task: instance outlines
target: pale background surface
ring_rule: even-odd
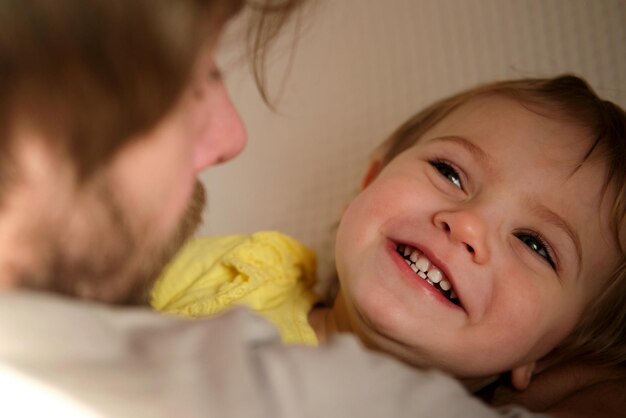
[[[499,79],[556,75],[567,71],[585,77],[601,95],[626,107],[626,0],[318,0],[316,7],[307,13],[302,34],[278,105],[279,113],[272,113],[262,104],[247,69],[230,58],[228,41],[220,56],[228,87],[248,129],[249,145],[240,157],[229,164],[208,171],[202,178],[208,188],[210,202],[200,234],[221,234],[273,229],[286,232],[317,250],[321,261],[320,274],[326,278],[332,271],[333,230],[343,206],[356,191],[371,152],[397,125],[432,101],[480,83]],[[270,65],[274,93],[278,91],[290,56],[287,42],[279,45]]]

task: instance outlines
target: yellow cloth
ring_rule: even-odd
[[[192,240],[186,244],[166,268],[152,289],[151,304],[156,310],[191,317],[203,317],[217,314],[237,305],[247,306],[275,324],[279,330],[285,343],[317,345],[318,340],[308,321],[308,314],[318,298],[311,289],[315,281],[316,258],[314,252],[288,236],[275,232],[260,232],[247,236],[243,235],[216,237],[206,237]]]

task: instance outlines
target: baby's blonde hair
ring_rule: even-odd
[[[622,253],[620,264],[611,276],[601,296],[587,306],[581,322],[563,342],[543,359],[547,366],[575,359],[602,365],[617,365],[626,366],[626,259],[624,253],[624,221],[626,213],[626,112],[613,103],[599,98],[586,82],[577,76],[563,75],[555,78],[532,78],[497,82],[479,86],[444,99],[435,103],[413,116],[403,124],[378,148],[376,155],[383,167],[399,154],[413,145],[430,129],[460,106],[475,98],[493,95],[503,96],[515,100],[532,111],[548,117],[560,119],[586,130],[594,141],[579,166],[592,157],[606,160],[607,166],[604,193],[615,193],[612,215],[612,225],[615,240]]]

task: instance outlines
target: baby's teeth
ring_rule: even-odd
[[[439,283],[442,279],[442,274],[440,270],[436,268],[433,268],[428,271],[428,275],[429,279],[433,281],[435,283]]]
[[[427,258],[423,257],[419,257],[419,258],[416,262],[416,264],[419,270],[424,271],[428,271],[430,264]]]
[[[432,286],[438,283],[440,288],[444,291],[448,291],[452,288],[451,283],[447,280],[443,279],[443,273],[436,267],[431,267],[430,261],[425,257],[420,255],[418,251],[407,245],[399,245],[397,250],[405,256],[410,258],[404,260],[416,274]],[[455,299],[458,297],[453,289],[450,294],[450,299]]]

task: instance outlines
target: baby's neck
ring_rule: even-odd
[[[340,333],[353,333],[348,318],[345,311],[343,302],[341,297],[338,297],[332,307],[320,306],[313,308],[309,314],[308,319],[309,323],[315,332],[320,344],[323,344],[333,336]]]

